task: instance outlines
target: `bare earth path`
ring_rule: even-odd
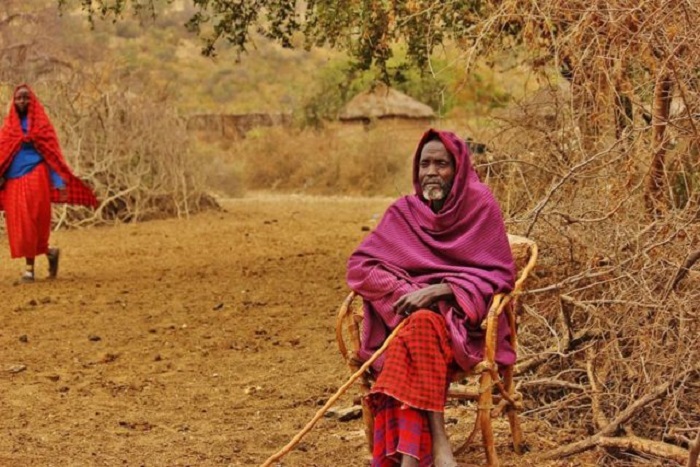
[[[5,237],[0,239],[0,293],[2,321],[0,344],[0,465],[153,466],[258,465],[290,439],[349,376],[334,345],[334,315],[344,292],[345,259],[391,200],[259,196],[225,203],[225,211],[202,214],[186,220],[157,221],[134,225],[59,232],[53,235],[64,253],[58,280],[13,287],[22,263],[10,260]],[[367,466],[367,454],[359,421],[343,422],[324,419],[282,463],[291,466]],[[497,440],[506,465],[524,465],[530,456],[516,457],[508,452],[506,435],[499,433]],[[471,413],[449,427],[455,444],[464,439]],[[473,449],[462,460],[476,464],[483,462],[483,452]],[[529,432],[528,439],[535,450],[549,447]],[[38,277],[45,276],[45,258],[38,260]],[[447,416],[462,413],[461,407],[452,407]],[[343,407],[352,403],[351,394],[341,400]]]

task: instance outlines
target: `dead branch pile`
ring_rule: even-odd
[[[700,67],[700,32],[695,26],[700,20],[700,10],[691,2],[524,2],[505,2],[491,25],[528,18],[521,37],[541,45],[530,49],[530,64],[555,63],[558,68],[543,67],[543,89],[498,115],[500,127],[488,144],[493,150],[488,159],[477,160],[481,173],[494,188],[507,213],[510,231],[536,239],[541,249],[541,263],[523,313],[519,370],[521,391],[526,395],[527,413],[575,434],[576,441],[543,454],[542,458],[561,458],[597,447],[604,455],[600,462],[619,465],[638,456],[658,458],[673,465],[697,465],[700,424],[700,155],[700,83],[696,72]]]
[[[151,101],[148,96],[139,96],[116,91],[102,93],[93,98],[80,96],[80,107],[68,107],[65,101],[60,103],[65,113],[55,120],[62,131],[64,148],[73,167],[95,188],[100,204],[94,212],[87,213],[83,208],[63,208],[61,221],[74,225],[120,221],[130,222],[163,217],[182,216],[216,206],[216,202],[206,191],[204,179],[204,163],[196,160],[189,150],[189,141],[182,121],[167,103]],[[71,95],[66,92],[64,96],[68,99]]]

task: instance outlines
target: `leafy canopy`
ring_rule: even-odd
[[[383,81],[390,81],[388,63],[393,54],[391,46],[399,42],[405,43],[407,58],[421,69],[425,69],[433,50],[447,39],[461,40],[473,34],[477,24],[487,13],[488,3],[480,0],[443,2],[432,0],[413,0],[393,2],[386,0],[188,0],[194,9],[186,27],[204,39],[204,54],[215,54],[217,44],[224,40],[244,52],[254,32],[279,42],[285,47],[294,47],[296,34],[303,35],[303,47],[328,46],[347,51],[354,59],[358,68],[365,70],[376,66]],[[91,21],[96,17],[118,19],[128,12],[154,15],[175,0],[73,0],[86,12]],[[60,7],[65,8],[72,0],[58,0]]]

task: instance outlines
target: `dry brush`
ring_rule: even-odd
[[[532,237],[540,243],[543,261],[524,310],[520,377],[530,416],[545,419],[555,427],[579,430],[579,440],[542,454],[542,458],[563,458],[596,447],[617,465],[638,455],[661,459],[672,464],[696,465],[698,453],[694,440],[700,428],[700,274],[696,267],[700,256],[698,136],[700,93],[698,77],[700,36],[695,25],[700,13],[690,2],[608,2],[604,4],[505,1],[500,20],[523,21],[524,37],[541,45],[529,56],[534,67],[541,66],[543,89],[498,116],[499,123],[489,143],[494,152],[479,168],[504,204],[511,231]]]
[[[95,189],[100,204],[94,212],[87,212],[82,208],[63,207],[59,223],[74,225],[98,223],[131,222],[164,217],[183,216],[217,206],[216,200],[208,194],[204,178],[206,162],[197,159],[190,149],[190,142],[183,121],[167,101],[159,102],[148,95],[144,96],[116,90],[75,96],[68,87],[58,94],[57,108],[65,111],[54,121],[59,122],[66,152],[72,156],[71,164]]]

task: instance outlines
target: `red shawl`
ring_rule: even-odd
[[[415,194],[401,198],[388,208],[377,228],[367,236],[348,261],[347,281],[351,289],[363,297],[365,302],[361,358],[366,359],[380,346],[388,334],[403,318],[394,312],[393,303],[407,293],[435,283],[448,283],[451,287],[456,300],[439,302],[440,312],[445,318],[458,365],[467,370],[480,360],[483,335],[478,325],[483,319],[494,294],[511,290],[514,284],[515,268],[499,205],[486,185],[481,182],[472,166],[466,143],[452,133],[430,130],[423,137],[414,156],[413,175]],[[420,155],[423,147],[431,137],[438,137],[455,159],[456,171],[451,191],[442,209],[434,214],[423,196],[418,176]],[[508,364],[515,360],[515,355],[507,339],[509,333],[504,314],[499,325],[499,340],[496,358],[499,363]]]
[[[24,134],[21,127],[20,118],[15,108],[14,97],[8,114],[0,131],[0,174],[4,174],[23,143],[32,143],[49,167],[61,177],[65,184],[65,192],[62,197],[59,189],[51,189],[51,201],[57,203],[65,203],[96,207],[97,200],[92,190],[72,173],[62,154],[56,133],[43,107],[30,88],[24,84],[15,88],[15,93],[19,88],[24,87],[28,89],[31,97],[28,109],[28,132]],[[3,210],[4,190],[0,189],[0,210]]]

